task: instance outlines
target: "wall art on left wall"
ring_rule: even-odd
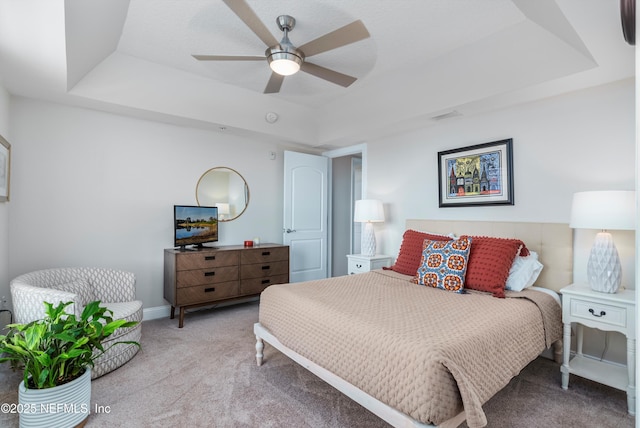
[[[10,179],[11,157],[11,146],[7,140],[0,135],[0,202],[5,202],[9,201],[10,193]]]

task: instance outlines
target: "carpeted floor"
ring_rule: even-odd
[[[114,372],[92,381],[92,411],[86,427],[161,427],[180,426],[203,427],[389,427],[383,421],[267,345],[265,349],[265,362],[261,368],[255,365],[255,339],[252,332],[253,323],[257,321],[258,304],[254,302],[217,309],[198,311],[187,315],[183,329],[177,329],[177,320],[162,319],[145,322],[143,328],[142,349],[133,360]],[[626,413],[626,394],[572,375],[568,391],[561,390],[559,365],[545,358],[538,358],[484,406],[490,427],[575,427],[622,428],[634,426],[635,418]],[[0,366],[0,403],[16,403],[20,374],[12,373],[7,364]],[[18,415],[0,413],[0,427],[18,427]]]

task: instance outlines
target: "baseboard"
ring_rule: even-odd
[[[143,321],[148,321],[168,317],[170,316],[170,305],[159,306],[147,308],[143,308]],[[187,311],[205,310],[217,307],[221,307],[260,300],[258,296],[252,296],[250,297],[240,298],[228,301],[224,301],[195,309],[191,309]],[[176,316],[179,311],[176,308]]]
[[[143,321],[147,321],[161,318],[170,317],[170,305],[163,305],[165,306],[160,306],[148,308],[143,308]]]

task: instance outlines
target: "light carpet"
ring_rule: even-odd
[[[212,427],[389,427],[386,423],[268,345],[265,346],[265,362],[260,368],[255,365],[255,338],[251,329],[259,316],[257,301],[233,306],[196,311],[186,316],[184,328],[178,329],[176,320],[162,319],[143,322],[142,350],[126,365],[92,382],[92,411],[86,427],[164,427],[177,426]],[[544,358],[537,358],[484,406],[490,427],[575,427],[622,428],[634,426],[635,418],[626,413],[626,393],[571,375],[569,391],[561,390],[559,364]],[[0,366],[0,403],[17,403],[17,386],[21,379],[20,374],[11,372],[6,363]],[[0,413],[0,427],[18,427],[18,414]]]

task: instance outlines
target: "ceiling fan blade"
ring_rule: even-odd
[[[276,45],[279,43],[278,41],[258,17],[245,0],[223,0],[226,5],[262,40],[264,44],[268,47]]]
[[[344,87],[348,87],[357,80],[357,78],[311,63],[304,61],[300,70],[330,82]]]
[[[317,38],[297,48],[304,52],[306,57],[308,57],[340,47],[368,38],[370,34],[360,19],[338,29]]]
[[[277,93],[279,92],[283,82],[285,76],[272,72],[271,76],[265,88],[264,93],[266,94],[273,93]]]
[[[195,59],[203,61],[252,61],[265,60],[265,56],[235,56],[213,55],[192,55]]]

